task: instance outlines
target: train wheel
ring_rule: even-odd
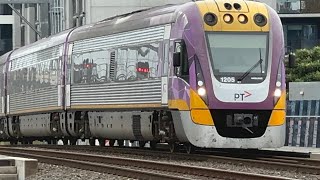
[[[33,140],[29,140],[28,143],[29,144],[33,144]]]
[[[157,142],[156,141],[150,141],[150,148],[154,150],[155,148],[156,150]]]
[[[186,149],[186,151],[188,154],[192,154],[195,150],[195,147],[190,143],[188,143],[184,144],[184,145]]]
[[[172,153],[177,151],[178,149],[178,144],[174,142],[170,142],[169,144],[170,152]]]
[[[18,141],[14,140],[11,140],[10,143],[10,145],[17,145]]]
[[[52,143],[53,145],[57,145],[57,139],[52,139]]]
[[[105,147],[105,139],[99,139],[99,144],[101,147]]]
[[[90,146],[95,146],[95,139],[89,139],[89,142]]]
[[[77,139],[70,139],[70,145],[76,145]]]
[[[68,139],[63,139],[62,142],[63,140],[63,145],[68,145]]]
[[[51,145],[52,143],[52,141],[50,140],[46,140],[47,142],[47,144]]]
[[[146,142],[144,141],[139,141],[139,147],[141,148],[145,147]]]
[[[115,140],[109,140],[109,146],[112,147],[114,146],[115,142]]]
[[[117,140],[118,144],[119,147],[123,147],[124,145],[124,140]]]

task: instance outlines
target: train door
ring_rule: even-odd
[[[162,62],[162,80],[161,78],[162,84],[162,106],[167,106],[168,104],[168,97],[169,99],[168,92],[168,83],[169,77],[168,79],[169,73],[169,61],[170,45],[170,41],[171,25],[167,25],[166,27],[165,25],[165,30],[164,39],[162,47],[162,58],[160,55]]]

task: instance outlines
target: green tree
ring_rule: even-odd
[[[320,47],[315,47],[312,49],[301,49],[296,51],[296,56],[295,67],[291,68],[290,69],[287,64],[286,68],[286,81],[289,82],[303,82],[320,81]]]

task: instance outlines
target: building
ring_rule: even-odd
[[[68,29],[72,27],[79,26],[96,22],[104,19],[109,17],[143,9],[149,8],[155,6],[159,6],[167,4],[177,4],[186,2],[190,2],[192,0],[120,0],[116,1],[110,0],[57,0],[53,0],[50,6],[50,17],[51,22],[55,27],[51,27],[51,32],[54,33],[61,31],[63,29]]]
[[[13,17],[11,9],[7,6],[9,5],[2,5],[4,4],[0,5],[0,54],[4,54],[6,52],[11,50],[12,48],[12,43],[13,33],[12,34],[13,27],[12,29],[13,21]]]
[[[113,16],[155,6],[160,6],[166,4],[176,4],[192,1],[190,0],[121,0],[116,1],[110,0],[49,0],[50,3],[44,3],[46,0],[10,0],[18,2],[41,2],[41,4],[34,3],[14,4],[15,12],[13,13],[10,7],[4,4],[0,4],[0,55],[14,48],[18,48],[31,43],[41,38],[57,33],[66,29],[96,22],[103,19]],[[284,26],[285,42],[287,47],[292,49],[309,48],[320,44],[320,5],[319,0],[256,0],[267,4],[278,11]],[[31,26],[19,16],[16,12],[20,13],[31,25]]]
[[[283,25],[284,32],[285,38],[285,43],[288,48],[294,49],[311,48],[317,45],[320,45],[320,4],[319,0],[259,0],[268,4],[272,7],[277,10],[282,21]]]

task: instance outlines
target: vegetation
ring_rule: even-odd
[[[297,50],[296,53],[296,58],[295,65],[293,68],[289,68],[288,63],[286,66],[286,75],[287,73],[286,80],[288,82],[303,82],[320,81],[320,47],[315,47],[312,49],[305,49]]]

